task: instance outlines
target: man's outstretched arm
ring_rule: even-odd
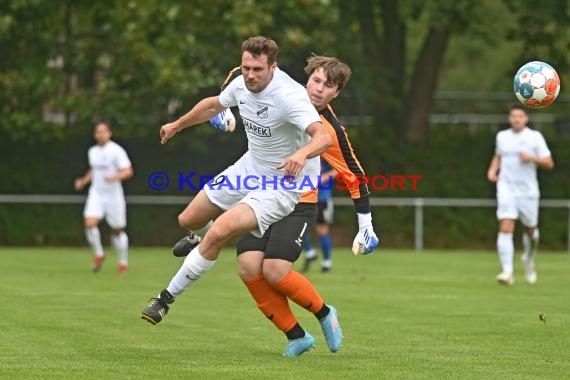
[[[199,102],[187,113],[174,122],[163,125],[160,130],[161,143],[164,144],[177,133],[184,129],[194,125],[202,123],[207,121],[220,112],[225,108],[220,103],[218,95],[213,97],[209,97],[204,99]]]

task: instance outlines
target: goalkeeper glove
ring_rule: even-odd
[[[223,132],[233,132],[235,128],[236,122],[235,118],[233,114],[230,109],[225,109],[215,116],[209,120],[209,123],[215,128]]]
[[[373,229],[372,222],[372,218],[371,213],[362,214],[358,213],[359,230],[353,242],[352,250],[355,255],[362,254],[367,254],[373,251],[379,244],[379,240]]]

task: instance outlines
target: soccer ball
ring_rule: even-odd
[[[543,108],[548,106],[554,102],[558,95],[560,90],[560,79],[553,67],[546,63],[538,61],[533,61],[522,66],[517,72],[514,78],[514,91],[516,96],[521,103],[531,108]]]

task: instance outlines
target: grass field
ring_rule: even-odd
[[[516,285],[509,288],[496,285],[497,259],[491,252],[425,252],[387,251],[367,257],[354,257],[346,250],[336,250],[334,272],[324,275],[316,270],[309,275],[328,302],[338,307],[345,338],[343,346],[336,355],[328,352],[317,321],[305,311],[294,306],[302,325],[317,338],[317,348],[299,358],[287,359],[280,357],[286,340],[259,312],[235,273],[235,258],[232,250],[224,252],[216,267],[174,304],[165,321],[155,327],[140,319],[140,312],[150,298],[165,286],[181,263],[164,248],[140,248],[131,250],[131,271],[125,276],[117,276],[114,257],[110,255],[101,274],[92,274],[89,270],[90,255],[87,249],[4,249],[0,249],[0,290],[4,297],[0,311],[0,378],[132,379],[136,378],[289,379],[412,379],[417,378],[452,379],[561,379],[570,377],[570,257],[563,254],[543,254],[539,259],[539,282],[535,287],[525,284],[519,267]],[[546,323],[539,321],[539,312],[546,315]]]

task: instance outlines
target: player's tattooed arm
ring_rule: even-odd
[[[204,99],[199,102],[187,113],[174,122],[163,125],[160,130],[161,143],[164,144],[177,133],[186,128],[194,125],[202,123],[207,121],[225,109],[220,103],[218,95],[213,97],[209,97]]]

